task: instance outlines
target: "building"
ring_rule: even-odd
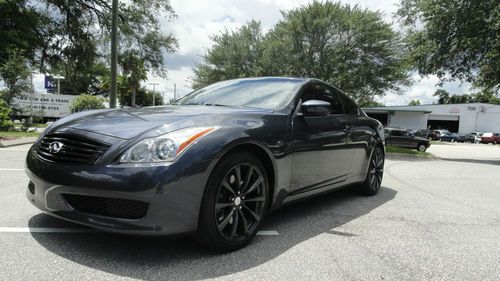
[[[393,106],[366,108],[364,110],[369,116],[379,120],[387,127],[395,127],[413,129],[423,129],[427,128],[434,129],[447,129],[452,132],[464,133],[477,132],[500,132],[500,105],[480,103],[468,103],[466,104],[439,104],[411,106]]]

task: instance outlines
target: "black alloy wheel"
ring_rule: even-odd
[[[264,177],[259,167],[250,163],[241,163],[233,167],[224,177],[219,187],[215,209],[215,217],[219,233],[227,240],[231,242],[238,242],[245,239],[252,233],[259,224],[263,216],[265,209],[265,202],[267,198],[266,186],[264,182]]]
[[[368,171],[365,181],[361,186],[362,192],[366,195],[373,195],[377,194],[380,189],[383,177],[385,159],[383,150],[379,146],[375,147],[370,160]]]
[[[224,252],[236,250],[243,247],[250,242],[257,232],[263,220],[266,213],[269,193],[267,176],[262,164],[256,157],[249,153],[239,152],[224,158],[216,167],[209,181],[200,213],[198,240],[207,246],[215,250]]]

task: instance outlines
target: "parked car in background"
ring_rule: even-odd
[[[457,136],[457,137],[455,141],[461,143],[469,142],[473,143],[475,140],[474,136],[469,134],[463,134],[459,133],[455,135]]]
[[[494,133],[488,132],[490,133],[484,133],[481,137],[480,143],[486,143],[486,144],[490,143],[495,144],[500,143],[500,133]]]
[[[447,132],[440,136],[440,141],[456,142],[458,138],[458,135],[454,133],[448,132]]]
[[[463,136],[465,140],[462,142],[466,142],[475,143],[476,141],[476,136],[474,134],[470,134],[470,133],[468,134],[464,134]]]
[[[406,129],[394,128],[385,128],[385,137],[386,145],[416,149],[419,151],[424,152],[430,147],[430,143],[428,139],[420,137],[414,135]]]
[[[469,133],[474,136],[475,140],[473,141],[476,143],[480,143],[481,139],[481,136],[484,134],[481,132],[471,132],[473,133]]]
[[[429,141],[432,140],[437,140],[439,139],[438,134],[437,135],[434,131],[425,129],[419,129],[417,130],[412,130],[411,133],[416,136],[428,139]]]
[[[436,136],[436,140],[438,140],[442,137],[441,136],[448,132],[450,131],[446,130],[440,129],[438,130],[433,130],[433,132]]]

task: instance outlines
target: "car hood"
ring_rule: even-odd
[[[246,108],[222,106],[197,106],[190,105],[186,106],[168,106],[148,107],[136,109],[128,109],[102,110],[78,113],[66,117],[52,127],[52,131],[62,131],[70,129],[82,130],[124,139],[130,139],[159,126],[168,125],[179,122],[185,122],[190,119],[207,121],[218,115],[223,115],[234,114],[232,115],[259,113],[271,113],[273,110],[265,109]]]

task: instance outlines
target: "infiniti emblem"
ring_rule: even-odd
[[[62,149],[63,145],[63,143],[56,141],[50,144],[48,148],[50,153],[52,154],[56,154],[57,153]]]

